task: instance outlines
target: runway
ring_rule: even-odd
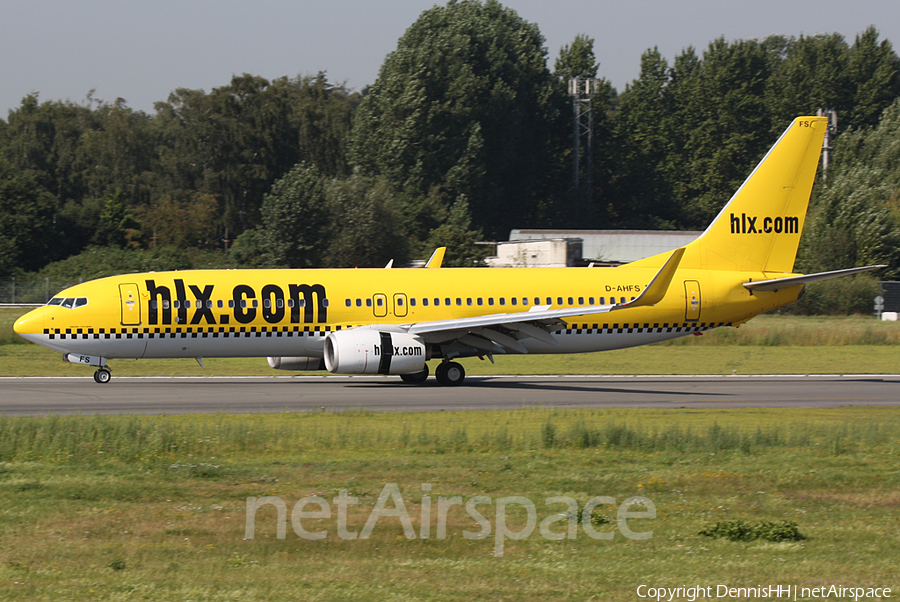
[[[107,385],[96,384],[91,377],[47,378],[0,378],[0,415],[15,415],[253,413],[365,410],[390,412],[415,411],[503,410],[536,407],[571,408],[703,408],[790,407],[799,408],[878,405],[900,406],[900,375],[822,375],[812,376],[470,376],[461,387],[442,387],[432,380],[420,386],[402,384],[398,377],[212,377],[208,378],[116,377]]]

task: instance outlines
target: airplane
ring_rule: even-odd
[[[327,369],[330,373],[399,375],[406,383],[424,383],[429,375],[428,360],[440,359],[434,374],[440,385],[457,386],[466,378],[459,358],[493,359],[495,355],[595,352],[643,345],[742,324],[757,315],[799,299],[806,283],[886,266],[869,266],[808,275],[792,272],[827,125],[826,117],[797,117],[699,238],[679,249],[612,268],[441,268],[444,249],[438,249],[424,268],[320,269],[196,270],[126,274],[89,281],[69,288],[16,321],[13,330],[25,339],[61,353],[66,361],[95,367],[94,380],[106,384],[112,376],[107,360],[129,358],[197,358],[224,357],[266,357],[271,368],[290,371]]]

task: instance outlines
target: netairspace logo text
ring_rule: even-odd
[[[799,587],[795,585],[759,585],[747,587],[732,587],[727,585],[679,587],[655,587],[642,584],[635,590],[638,598],[670,602],[677,599],[692,602],[703,599],[727,599],[782,598],[791,600],[828,598],[835,599],[851,599],[855,602],[861,599],[874,598],[882,599],[891,598],[891,588],[875,587],[848,587],[835,585],[815,587]]]
[[[347,522],[348,508],[359,504],[359,500],[343,489],[330,502],[319,496],[302,497],[294,506],[290,515],[291,527],[298,537],[308,540],[322,540],[328,537],[328,530],[308,531],[303,520],[333,520],[336,506],[336,533],[341,540],[369,539],[381,518],[398,518],[407,539],[431,539],[432,518],[436,518],[435,539],[447,539],[447,514],[454,506],[464,506],[467,514],[480,528],[476,531],[463,530],[462,537],[472,540],[486,539],[493,534],[495,556],[503,556],[505,540],[523,540],[531,536],[537,527],[541,537],[547,540],[577,539],[579,524],[587,537],[599,540],[612,540],[616,532],[595,530],[593,521],[595,509],[601,506],[616,506],[615,498],[607,496],[592,497],[582,508],[573,497],[555,496],[542,500],[548,515],[538,524],[537,506],[528,498],[521,496],[509,496],[496,499],[481,495],[471,497],[464,501],[461,496],[437,496],[436,507],[432,508],[431,484],[423,482],[419,521],[419,534],[415,530],[397,483],[388,483],[383,488],[361,531],[351,531]],[[626,539],[645,540],[652,538],[653,531],[636,532],[629,528],[628,519],[656,519],[656,510],[652,501],[645,497],[629,497],[616,510],[616,528]],[[254,540],[257,510],[265,506],[274,506],[277,512],[276,535],[278,539],[286,539],[288,506],[282,498],[275,496],[247,497],[245,540]],[[516,513],[526,512],[525,524],[516,530],[507,524],[507,510],[517,507]],[[493,514],[494,524],[487,517]]]

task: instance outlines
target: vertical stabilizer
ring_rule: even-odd
[[[687,246],[682,267],[760,272],[792,273],[828,121],[827,117],[800,117],[795,119],[726,205],[700,238]]]

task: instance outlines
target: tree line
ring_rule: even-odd
[[[594,99],[593,189],[572,187],[572,105],[566,89],[570,77],[597,78],[600,65],[589,36],[579,35],[560,51],[551,71],[540,29],[496,1],[460,0],[424,11],[385,59],[374,84],[356,93],[323,74],[271,80],[244,73],[212,91],[177,89],[150,114],[130,109],[124,100],[71,103],[29,96],[0,123],[0,277],[36,271],[86,269],[83,258],[46,266],[86,252],[103,260],[86,276],[147,265],[204,266],[365,267],[426,257],[434,246],[448,245],[448,265],[474,265],[486,254],[479,240],[504,240],[513,227],[701,229],[707,225],[793,117],[825,108],[837,110],[841,122],[834,147],[835,163],[823,185],[817,186],[801,259],[806,266],[828,269],[877,260],[898,269],[900,162],[895,160],[900,94],[900,58],[872,27],[849,42],[838,34],[712,42],[702,52],[687,48],[670,63],[654,48],[642,54],[640,76],[619,93],[603,78]]]

